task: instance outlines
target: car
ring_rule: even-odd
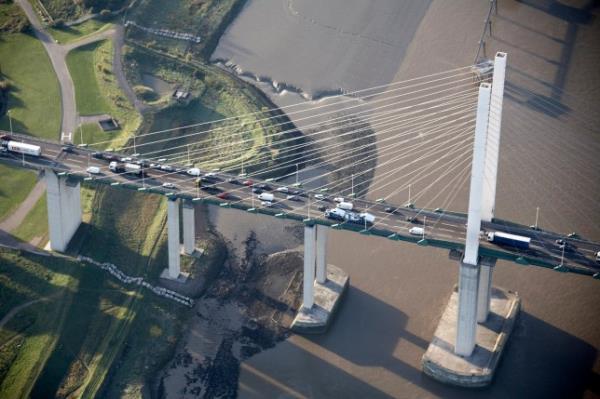
[[[91,156],[96,159],[103,159],[104,155],[102,152],[93,152]]]
[[[599,250],[596,254],[595,258],[596,260],[596,262],[600,262],[600,252]]]
[[[315,194],[314,197],[316,200],[326,200],[326,199],[325,195],[321,194]]]
[[[167,158],[160,158],[162,159],[158,159],[157,162],[159,163],[163,163],[167,161]]]
[[[288,187],[287,187],[283,186],[285,187],[280,187],[276,188],[276,190],[275,191],[283,193],[288,193],[289,191]]]
[[[251,180],[245,180],[244,182],[243,180],[243,185],[246,186],[253,186],[254,184],[255,183]]]
[[[131,157],[125,157],[120,161],[125,162],[130,162],[134,159]]]
[[[287,195],[286,198],[287,200],[294,201],[300,201],[300,197],[296,195]]]
[[[221,199],[228,199],[230,198],[230,194],[227,192],[222,192],[217,195],[217,197]]]
[[[259,188],[262,190],[267,191],[272,191],[272,187],[267,184],[263,183],[264,184],[259,184],[258,187]]]
[[[436,213],[444,213],[444,212],[443,208],[438,208],[440,207],[434,209],[435,214]]]
[[[258,188],[254,187],[253,186],[252,191],[255,194],[261,194],[263,191]]]
[[[273,205],[274,204],[270,201],[261,201],[261,206],[268,207],[272,207]]]
[[[567,252],[571,252],[576,251],[577,247],[571,243],[563,239],[557,239],[555,242],[555,243],[559,248],[559,249],[563,250]]]
[[[333,201],[337,203],[341,203],[345,202],[343,197],[335,197],[334,196]]]
[[[168,182],[166,182],[162,184],[162,187],[165,188],[171,189],[175,189],[177,188],[174,183]]]
[[[318,207],[318,210],[322,212],[326,211],[327,207],[323,205],[322,205]]]
[[[169,172],[173,172],[174,170],[174,168],[169,165],[162,165],[160,166],[160,170],[161,170]]]
[[[62,146],[61,151],[71,153],[75,152],[74,151],[74,146],[72,144],[69,144]]]
[[[394,214],[397,212],[397,208],[391,207],[387,207],[383,210],[387,213]]]
[[[215,178],[217,177],[217,173],[213,172],[209,172],[204,175],[205,178]]]
[[[567,235],[568,239],[569,238],[579,239],[580,238],[579,234],[575,232],[572,232]]]
[[[229,178],[228,180],[227,178],[227,183],[236,185],[240,185],[242,183],[237,179],[233,178]]]
[[[200,176],[201,173],[199,168],[189,168],[186,173],[191,176]]]
[[[406,218],[406,222],[407,221],[414,224],[422,224],[422,223],[417,217],[411,216],[407,216]]]
[[[419,236],[423,236],[424,234],[424,229],[421,227],[411,227],[409,230],[409,234]]]
[[[90,166],[85,170],[90,174],[100,174],[101,172],[100,168],[96,166]]]

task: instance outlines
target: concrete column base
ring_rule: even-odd
[[[169,272],[169,268],[167,266],[161,273],[160,278],[165,279],[172,281],[174,281],[182,284],[186,282],[189,276],[189,274],[185,272],[180,272],[178,276],[175,278],[171,277]]]
[[[496,287],[492,287],[490,306],[490,312],[486,322],[478,325],[476,336],[476,345],[472,354],[466,358],[455,354],[454,349],[457,322],[458,294],[456,287],[440,320],[432,341],[422,359],[422,366],[425,374],[443,383],[465,387],[482,387],[490,384],[513,328],[520,309],[520,299],[517,293]]]
[[[297,333],[308,334],[318,334],[326,332],[346,290],[349,284],[349,276],[341,269],[332,265],[327,265],[327,278],[325,283],[314,282],[314,305],[309,309],[301,307],[291,325],[291,330]]]

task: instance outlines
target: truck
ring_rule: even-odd
[[[5,145],[8,151],[21,154],[39,157],[42,153],[41,152],[41,147],[36,145],[29,144],[15,141],[7,141]]]
[[[531,241],[530,237],[521,236],[513,234],[506,233],[500,232],[487,232],[487,241],[496,244],[501,245],[508,246],[520,249],[529,249]]]
[[[110,170],[115,173],[125,173],[132,174],[140,176],[142,173],[142,169],[140,165],[129,163],[121,163],[116,161],[112,161],[109,165]]]
[[[365,222],[370,225],[371,224],[373,224],[375,220],[375,216],[369,213],[365,212],[361,213],[360,212],[359,216],[363,222],[363,223]]]
[[[335,220],[342,221],[346,220],[346,216],[347,212],[344,210],[340,208],[332,208],[330,209],[326,209],[324,214],[326,218]]]
[[[262,201],[271,202],[273,202],[274,198],[274,195],[271,193],[261,193],[258,195],[258,199]]]

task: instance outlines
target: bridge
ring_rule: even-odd
[[[3,159],[16,165],[43,170],[47,184],[48,216],[51,249],[63,253],[81,223],[80,188],[82,184],[107,185],[115,188],[165,195],[168,199],[168,277],[176,280],[180,275],[180,241],[186,255],[195,251],[194,204],[201,203],[297,221],[304,224],[304,264],[303,309],[308,312],[315,307],[315,289],[327,282],[328,270],[326,244],[329,229],[340,229],[449,251],[450,257],[460,262],[456,332],[452,351],[463,358],[473,356],[477,341],[476,334],[478,323],[486,323],[492,300],[492,272],[497,259],[600,278],[600,267],[595,258],[600,244],[575,236],[565,237],[564,233],[554,232],[495,218],[494,212],[505,72],[507,55],[499,52],[495,57],[492,80],[484,79],[478,87],[472,156],[470,193],[468,214],[419,207],[414,203],[392,204],[385,198],[375,201],[350,196],[356,212],[367,212],[374,216],[375,222],[342,220],[338,221],[325,217],[323,209],[336,207],[332,197],[344,195],[317,188],[302,188],[302,184],[289,185],[270,179],[259,179],[259,172],[240,175],[226,171],[201,170],[201,175],[211,177],[199,186],[196,176],[190,176],[184,168],[164,169],[144,167],[141,175],[112,171],[107,167],[111,159],[125,159],[132,155],[111,152],[109,156],[100,156],[88,146],[65,148],[59,143],[11,133],[16,139],[40,146],[43,155],[38,157],[9,153],[3,154]],[[527,249],[488,242],[482,232],[501,232],[530,237],[532,241]],[[273,194],[275,200],[267,205],[256,197],[257,188]],[[408,231],[414,226],[423,227],[423,233],[418,236]],[[100,173],[93,175],[85,171],[91,166],[99,167]],[[136,151],[135,138],[132,145],[123,148]],[[557,240],[564,240],[567,244],[557,246]],[[183,241],[180,236],[180,224],[183,225]],[[465,142],[457,142],[451,145],[461,147]],[[185,150],[179,161],[185,160]]]

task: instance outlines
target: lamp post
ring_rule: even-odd
[[[12,136],[13,131],[12,126],[12,124],[11,111],[9,110],[8,109],[7,113],[9,120],[9,129]]]

